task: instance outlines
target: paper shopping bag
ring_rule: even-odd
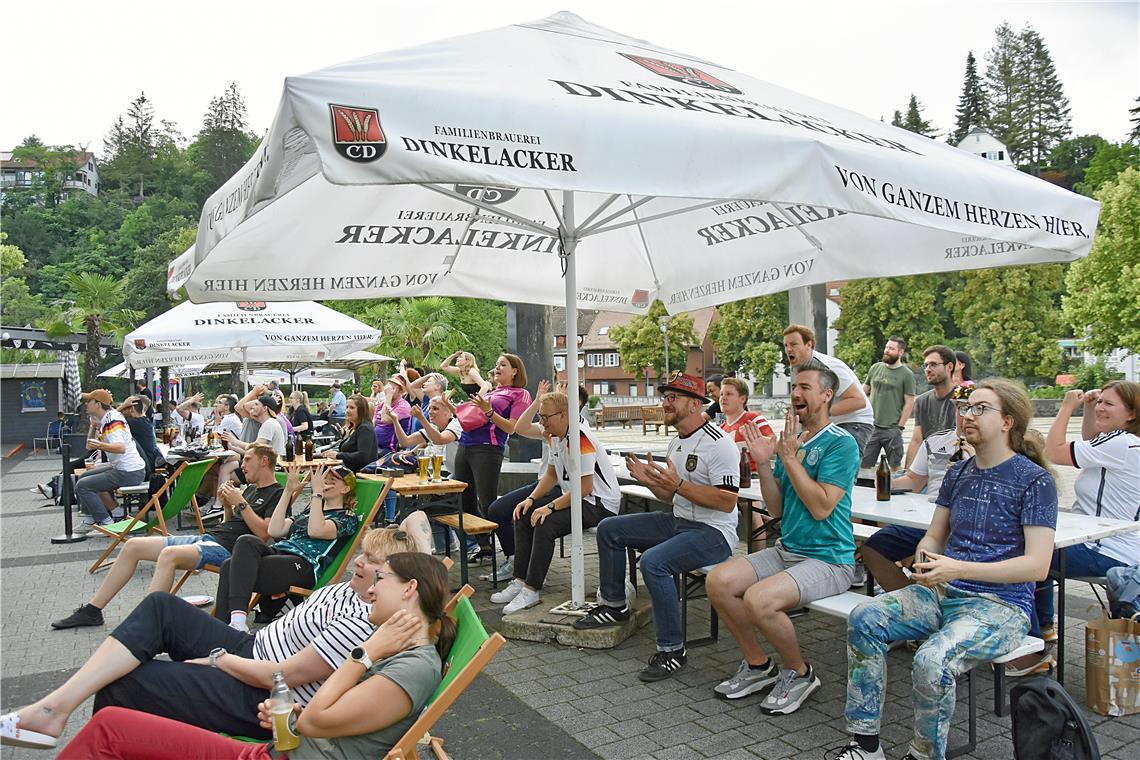
[[[1116,716],[1140,713],[1140,615],[1129,619],[1106,618],[1092,619],[1086,624],[1086,702],[1090,708],[1103,715]]]

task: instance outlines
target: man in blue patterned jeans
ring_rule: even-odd
[[[879,736],[888,642],[901,639],[926,639],[915,654],[912,669],[915,732],[904,760],[943,760],[955,705],[955,677],[1016,648],[1028,632],[1033,603],[1034,582],[1046,578],[1051,562],[1057,514],[1057,492],[1051,473],[1045,469],[1044,443],[1037,431],[1026,431],[1033,407],[1023,387],[997,377],[979,383],[968,401],[958,402],[964,436],[975,449],[975,458],[953,465],[942,481],[931,526],[918,544],[913,585],[875,598],[855,609],[848,621],[848,684],[845,717],[852,741],[833,755],[839,760],[868,760],[884,758]]]

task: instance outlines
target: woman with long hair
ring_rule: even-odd
[[[908,757],[943,760],[954,706],[956,677],[1017,647],[1028,633],[1033,607],[1034,582],[1045,579],[1052,555],[1057,513],[1056,486],[1047,466],[1041,435],[1027,428],[1034,408],[1022,385],[994,377],[978,383],[968,400],[957,402],[965,439],[976,449],[974,458],[954,464],[943,479],[931,525],[917,546],[913,585],[874,598],[856,608],[848,619],[848,673],[846,719],[851,742],[837,752],[837,760],[865,760],[884,757],[879,738],[889,641],[925,640],[915,653],[912,671],[914,715],[914,732]]]
[[[460,387],[469,397],[490,390],[490,384],[482,377],[478,368],[473,354],[466,351],[456,351],[444,359],[440,366],[441,371],[457,376]]]
[[[355,473],[377,460],[377,447],[374,429],[372,425],[368,399],[359,394],[353,394],[347,401],[345,432],[338,444],[335,458]]]
[[[294,390],[289,397],[289,419],[292,425],[294,432],[298,439],[303,440],[311,439],[314,433],[313,418],[309,408],[309,402],[307,393],[300,390]]]
[[[376,574],[370,620],[379,628],[342,662],[303,709],[294,705],[300,746],[286,754],[295,760],[313,758],[362,760],[383,757],[412,725],[442,680],[442,664],[455,638],[456,624],[443,611],[448,597],[448,574],[439,561],[421,553],[405,552],[390,555],[386,564]],[[67,760],[85,760],[92,757],[139,760],[161,757],[212,760],[224,757],[263,760],[281,756],[268,744],[250,744],[163,717],[117,707],[109,707],[98,712],[58,756]],[[264,728],[272,726],[268,700],[260,705],[259,717]]]
[[[465,430],[460,438],[453,477],[469,485],[462,495],[464,512],[485,516],[487,510],[498,494],[498,481],[508,437],[514,431],[516,422],[533,400],[526,388],[527,376],[524,364],[517,355],[505,353],[498,357],[495,367],[499,385],[490,391],[476,395],[473,400],[487,416],[487,421],[477,428]]]
[[[332,468],[319,467],[308,477],[301,479],[298,464],[289,465],[285,489],[269,518],[268,535],[276,541],[269,545],[253,534],[238,537],[230,556],[221,566],[214,615],[238,630],[247,630],[246,612],[252,593],[256,592],[266,597],[284,593],[291,587],[312,588],[334,558],[343,542],[355,534],[360,521],[354,512],[356,480],[354,474],[343,465]],[[288,516],[293,502],[311,480],[312,498],[307,508],[294,518]]]

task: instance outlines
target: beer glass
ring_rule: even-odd
[[[431,477],[432,481],[437,483],[442,481],[442,475],[443,451],[442,447],[437,447],[432,450],[431,473]]]
[[[426,484],[430,482],[429,475],[430,456],[426,452],[422,452],[417,456],[418,464],[418,475],[420,484]]]

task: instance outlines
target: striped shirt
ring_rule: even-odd
[[[1094,439],[1070,442],[1070,455],[1075,466],[1081,470],[1074,485],[1076,501],[1074,512],[1119,520],[1140,521],[1140,437],[1123,430],[1116,430],[1097,435]],[[1085,545],[1098,553],[1129,565],[1136,565],[1140,556],[1140,533],[1134,532],[1117,536],[1107,537]]]
[[[374,631],[376,627],[368,620],[371,604],[360,599],[347,582],[327,586],[315,592],[304,602],[256,633],[253,654],[255,660],[282,662],[311,645],[319,656],[334,670],[345,660],[352,649],[362,644]],[[293,687],[294,692],[302,705],[308,704],[323,681],[315,681]]]
[[[679,436],[670,441],[666,454],[682,478],[698,485],[709,485],[734,492],[738,491],[740,453],[731,437],[711,422],[707,422],[688,436]],[[721,532],[730,548],[734,548],[737,542],[738,509],[734,508],[728,512],[719,511],[695,504],[677,492],[672,499],[674,517],[711,525]]]

